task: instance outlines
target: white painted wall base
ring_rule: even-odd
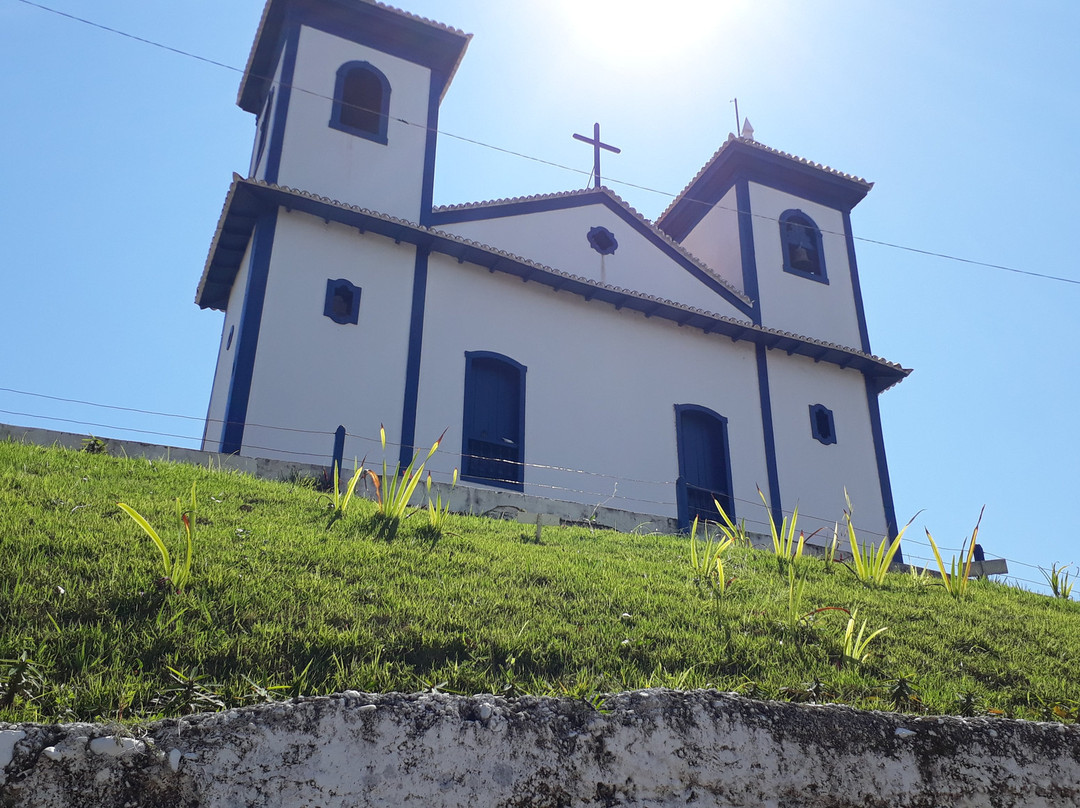
[[[581,700],[349,693],[160,722],[116,735],[117,728],[98,725],[0,725],[0,805],[42,808],[181,805],[211,808],[230,806],[490,806],[549,808],[560,806],[768,806],[790,808],[913,808],[987,806],[1062,807],[1080,804],[1080,727],[1008,720],[916,717],[856,711],[848,708],[754,701],[713,691],[682,692],[655,690],[613,695],[600,713]]]

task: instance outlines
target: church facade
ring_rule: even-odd
[[[203,443],[204,449],[322,464],[380,458],[379,424],[404,461],[445,434],[429,466],[438,480],[460,468],[462,486],[650,514],[688,524],[696,514],[713,519],[715,498],[753,531],[767,530],[767,508],[779,519],[797,505],[807,533],[841,519],[846,491],[855,505],[856,525],[868,534],[895,535],[896,526],[877,397],[910,371],[871,354],[849,216],[871,183],[761,145],[749,130],[730,136],[657,221],[648,221],[606,187],[436,208],[432,203],[440,102],[469,43],[467,34],[369,0],[267,0],[237,102],[258,121],[249,177],[234,176],[195,300],[225,315]]]

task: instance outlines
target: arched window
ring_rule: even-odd
[[[825,266],[820,230],[811,218],[800,210],[788,210],[781,215],[779,221],[785,271],[828,284]]]
[[[388,116],[391,88],[384,74],[368,62],[354,61],[343,64],[337,72],[332,113],[330,127],[384,144],[387,143]]]
[[[508,357],[489,352],[466,352],[461,478],[515,490],[523,490],[525,377],[526,367]]]
[[[703,521],[716,521],[720,519],[714,499],[722,506],[730,519],[735,518],[727,428],[727,419],[711,410],[697,405],[676,405],[676,431],[679,471],[677,486],[678,518],[680,527],[688,528],[696,517]]]

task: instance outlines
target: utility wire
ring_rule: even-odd
[[[1043,273],[901,244],[885,240],[853,235],[853,240],[919,255],[1042,279],[1080,286],[1080,279]],[[241,68],[115,28],[29,0],[16,0],[21,3],[120,36],[185,57],[241,74],[245,71]],[[593,170],[588,171],[446,131],[432,128],[424,124],[394,117],[397,122],[432,132],[442,136],[518,158],[527,160],[591,178]],[[607,182],[675,199],[679,194],[615,178],[608,177]],[[303,93],[326,100],[335,101],[333,97],[297,86],[281,84]],[[717,209],[738,213],[738,209],[686,197],[685,202],[708,204]],[[751,213],[752,217],[774,222],[780,221],[775,217]],[[841,232],[822,229],[822,234],[847,236]],[[265,80],[273,78],[268,76],[257,76]],[[364,110],[372,113],[380,110]]]

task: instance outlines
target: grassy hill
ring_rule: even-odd
[[[451,516],[441,533],[429,528],[425,511],[405,520],[393,538],[369,501],[353,500],[343,518],[334,519],[327,497],[302,481],[273,482],[186,465],[0,442],[0,721],[138,720],[346,689],[564,695],[602,703],[601,693],[658,686],[731,690],[759,698],[842,702],[862,708],[1075,721],[1080,703],[1080,604],[983,581],[973,582],[966,597],[957,599],[929,579],[891,573],[881,587],[861,583],[844,565],[810,557],[785,565],[772,554],[736,545],[725,553],[727,591],[708,585],[690,566],[690,544],[686,537],[619,534],[582,528],[545,528],[540,542],[528,526],[477,517]],[[181,549],[176,498],[189,508],[193,483],[196,491],[194,560],[189,583],[179,592],[163,578],[162,558],[152,541],[117,503],[128,503],[155,527],[174,554]],[[887,629],[870,643],[861,662],[842,652],[848,613],[857,609],[857,625]]]

